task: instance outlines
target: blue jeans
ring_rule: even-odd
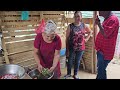
[[[70,75],[71,74],[71,70],[73,62],[73,60],[75,60],[74,65],[74,75],[77,75],[79,69],[80,63],[80,61],[82,58],[84,51],[75,51],[72,49],[70,49],[69,52],[69,56],[67,66],[67,74]]]
[[[106,60],[104,59],[104,55],[101,53],[103,52],[97,51],[97,61],[98,59],[97,66],[97,75],[96,79],[107,79],[106,70],[107,67],[111,60]]]

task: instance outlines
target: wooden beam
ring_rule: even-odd
[[[4,39],[2,37],[2,47],[4,51],[4,55],[6,64],[10,64],[10,62],[8,56],[8,52],[7,52]]]
[[[0,15],[12,15],[16,16],[17,15],[21,15],[22,11],[1,11]],[[29,14],[32,15],[39,15],[39,12],[41,11],[29,11]]]
[[[93,46],[93,71],[91,72],[96,73],[97,65],[97,61],[96,50],[94,49],[95,45],[94,47],[95,44],[93,44],[94,48]],[[98,26],[94,23],[93,26],[93,36],[94,40],[93,38],[93,43],[95,43],[95,39],[98,31]],[[98,15],[98,11],[94,11],[93,15],[94,13],[93,22],[95,22],[96,16]]]
[[[43,14],[64,14],[65,11],[43,11]]]
[[[12,36],[23,35],[35,34],[35,31],[22,31],[20,32],[13,32],[3,33],[3,36],[6,37]]]
[[[31,35],[33,36],[29,36],[19,37],[15,37],[11,38],[13,37],[8,38],[4,38],[6,43],[7,42],[17,41],[29,39],[34,39],[36,35]]]
[[[82,20],[84,23],[89,24],[94,23],[92,21],[94,20],[91,18],[83,18]],[[74,22],[74,18],[67,18],[67,22],[70,23]]]
[[[2,22],[2,25],[27,25],[38,24],[40,22],[38,18],[38,21],[37,19],[35,20],[31,20],[18,22],[8,22],[10,21],[6,22]]]

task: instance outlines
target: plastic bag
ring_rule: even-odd
[[[22,11],[21,20],[29,20],[29,11]]]
[[[35,29],[36,34],[38,34],[44,32],[45,26],[45,22],[43,18],[40,24],[36,30]]]

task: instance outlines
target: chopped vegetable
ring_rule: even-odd
[[[51,75],[51,73],[50,73],[48,68],[43,68],[43,70],[42,70],[40,75],[38,75],[38,79],[46,79],[50,77]]]
[[[47,68],[43,68],[43,70],[41,72],[42,75],[47,76],[45,75],[50,75],[49,69]]]

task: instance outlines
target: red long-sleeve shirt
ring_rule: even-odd
[[[107,37],[104,37],[100,31],[99,32],[97,35],[95,43],[95,47],[97,51],[101,51],[103,53],[105,61],[106,60],[112,60],[114,55],[115,50],[116,42],[117,37],[119,28],[119,21],[117,17],[118,16],[112,15],[110,17],[105,20],[102,24],[102,25],[104,29],[104,33],[105,33]]]

